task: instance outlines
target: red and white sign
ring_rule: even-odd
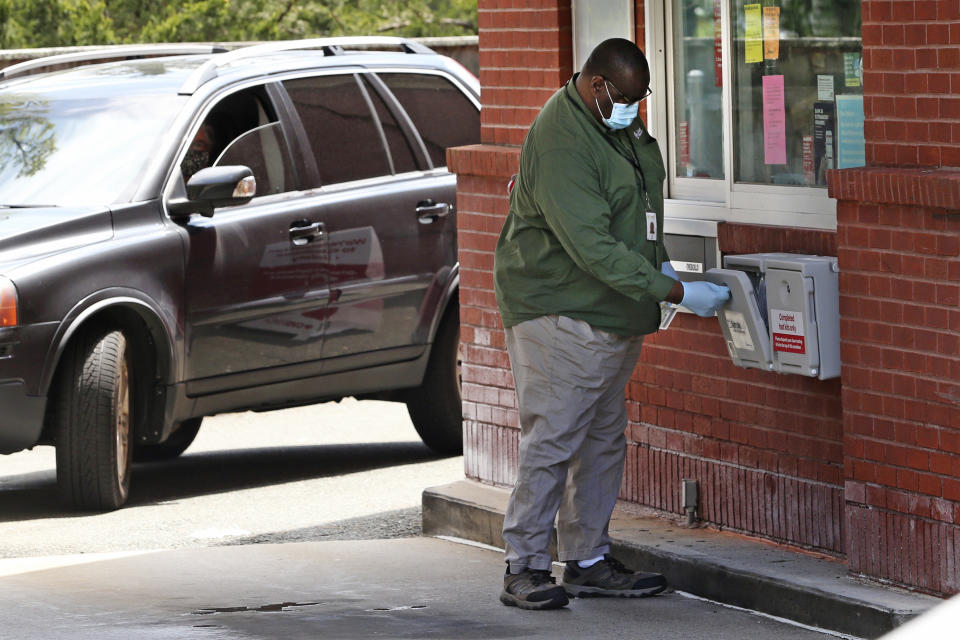
[[[774,351],[801,354],[805,354],[805,338],[803,326],[803,318],[800,311],[789,311],[770,309],[770,325],[773,338],[773,345]]]
[[[721,8],[721,0],[715,0],[714,5],[714,49],[715,87],[722,87],[723,81],[722,51]]]
[[[689,123],[686,121],[680,121],[678,128],[678,141],[680,160],[685,169],[690,163]]]
[[[802,166],[805,184],[815,184],[814,154],[814,140],[813,136],[802,136]]]

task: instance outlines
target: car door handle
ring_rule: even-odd
[[[323,236],[323,230],[324,226],[322,222],[311,223],[306,220],[292,222],[289,231],[291,240],[294,245],[301,246],[305,245]]]
[[[450,204],[444,202],[436,203],[432,200],[426,200],[418,203],[415,210],[420,224],[430,224],[442,217],[449,215],[453,208]]]

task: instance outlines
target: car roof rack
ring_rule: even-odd
[[[399,48],[406,53],[421,54],[435,54],[436,52],[423,44],[407,38],[387,36],[356,36],[354,37],[329,37],[271,42],[234,49],[213,57],[195,70],[178,90],[180,95],[191,95],[203,85],[218,76],[217,70],[235,61],[259,55],[287,51],[321,49],[325,55],[344,55],[348,49],[373,49],[389,47]]]
[[[229,51],[225,47],[214,45],[180,44],[149,44],[145,45],[116,45],[100,47],[93,47],[88,50],[47,56],[15,64],[0,70],[0,81],[29,74],[39,69],[60,65],[97,60],[121,59],[135,57],[146,57],[199,54],[221,53]]]

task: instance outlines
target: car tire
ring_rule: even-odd
[[[163,442],[155,444],[137,444],[134,449],[134,460],[138,462],[150,462],[174,459],[182,454],[192,443],[198,434],[203,418],[199,417],[183,421],[174,433]]]
[[[69,507],[86,510],[114,510],[126,502],[130,487],[133,410],[132,367],[126,338],[120,330],[86,330],[72,341],[64,355],[63,365],[59,372],[55,392],[54,417],[57,481],[62,498]]]
[[[463,438],[460,365],[459,312],[455,304],[445,315],[437,332],[422,385],[408,393],[406,404],[415,428],[424,443],[439,454],[458,455],[462,453]]]

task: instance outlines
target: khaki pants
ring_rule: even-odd
[[[624,390],[641,352],[642,336],[625,338],[592,328],[588,323],[562,316],[543,316],[506,329],[506,341],[518,396],[521,431],[517,480],[507,507],[503,532],[509,569],[515,573],[525,569],[550,570],[549,542],[555,518],[557,522],[559,561],[589,559],[609,552],[608,523],[620,490],[625,452],[625,428],[627,421]]]

